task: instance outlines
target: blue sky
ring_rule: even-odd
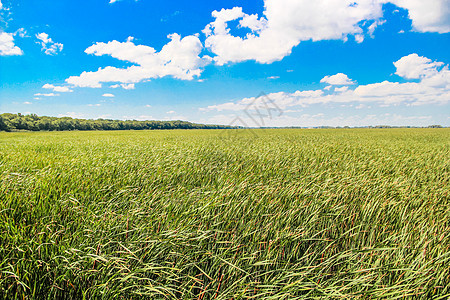
[[[0,112],[24,113],[85,118],[184,120],[203,123],[228,124],[238,122],[248,126],[326,126],[406,125],[425,126],[432,124],[450,125],[450,50],[450,5],[448,0],[369,0],[349,1],[343,0],[179,1],[121,0],[61,1],[0,0]],[[277,114],[266,112],[264,117],[252,117],[253,112],[267,109],[268,102]],[[267,97],[257,98],[263,92]]]

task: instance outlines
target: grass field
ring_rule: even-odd
[[[447,299],[450,295],[450,129],[382,129],[318,130],[276,129],[248,131],[155,131],[0,133],[0,298],[7,299],[277,299],[362,299],[385,298]]]

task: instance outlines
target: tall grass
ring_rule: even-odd
[[[237,130],[230,135],[225,131],[0,133],[0,298],[11,299],[251,299],[386,298],[445,299],[450,296],[450,190],[449,182],[450,129],[402,129],[372,130],[356,129],[352,130],[271,130],[252,132]]]

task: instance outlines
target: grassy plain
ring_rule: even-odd
[[[421,129],[257,130],[68,132],[0,133],[0,298],[11,299],[280,299],[386,298],[446,299],[450,294],[450,129]]]

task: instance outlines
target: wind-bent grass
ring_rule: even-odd
[[[450,294],[450,190],[449,183],[450,129],[402,129],[372,130],[356,129],[352,130],[278,130],[256,131],[258,136],[246,131],[187,131],[21,133],[0,133],[0,298],[15,299],[71,298],[75,299],[244,299],[387,298],[446,299]]]

